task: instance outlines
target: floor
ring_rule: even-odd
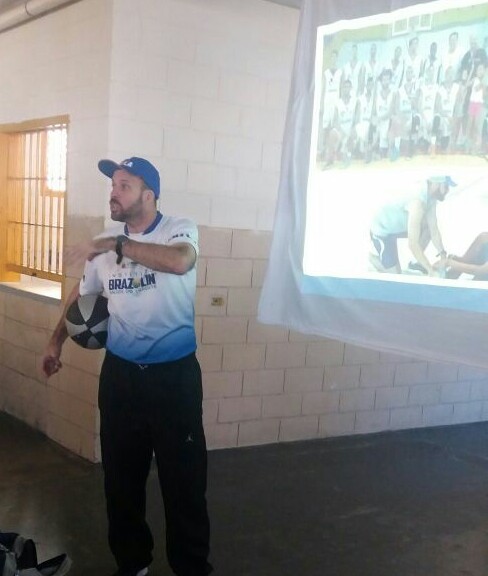
[[[212,526],[212,561],[219,576],[488,576],[488,423],[467,425],[209,452],[209,504]],[[106,527],[100,466],[78,459],[13,418],[0,413],[0,527],[35,539],[41,560],[67,551],[74,562],[69,576],[110,576],[115,569],[105,539]],[[149,480],[149,520],[157,540],[156,557],[150,572],[152,576],[171,575],[164,558],[162,508],[154,471]]]

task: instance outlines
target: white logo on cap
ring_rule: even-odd
[[[131,161],[123,161],[122,164],[126,166],[132,167],[133,166],[133,162]]]

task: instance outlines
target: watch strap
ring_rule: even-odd
[[[116,238],[115,250],[117,257],[117,262],[115,263],[120,264],[123,258],[122,248],[123,246],[129,239],[127,236],[123,235],[118,235]]]

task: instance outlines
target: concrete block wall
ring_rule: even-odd
[[[283,328],[259,324],[256,319],[257,305],[271,239],[269,232],[201,226],[200,231],[201,256],[198,262],[198,283],[196,305],[197,354],[202,367],[204,392],[204,420],[209,448],[213,449],[403,429],[481,421],[488,418],[488,371],[452,364],[442,364],[366,349],[332,340],[300,334]],[[47,381],[41,374],[40,363],[46,342],[61,313],[62,305],[5,287],[0,287],[0,409],[18,417],[72,451],[90,460],[99,460],[97,389],[103,352],[83,350],[68,340],[62,352],[63,370]],[[87,224],[74,221],[71,227],[85,230]],[[91,228],[102,227],[101,218],[91,221]],[[77,280],[74,269],[67,288]]]
[[[269,232],[201,227],[201,255],[198,265],[197,318],[198,356],[202,366],[204,385],[204,417],[208,443],[211,448],[232,447],[430,426],[447,425],[485,420],[488,416],[488,371],[454,364],[437,363],[363,348],[328,339],[300,334],[285,328],[262,325],[256,321],[257,305],[271,239]]]
[[[89,460],[95,460],[98,434],[97,393],[98,381],[97,376],[102,355],[98,352],[88,352],[70,342],[65,346],[62,358],[64,365],[61,373],[47,380],[42,376],[41,361],[47,340],[61,313],[61,305],[50,304],[44,299],[14,289],[2,288],[0,295],[0,409],[13,415],[72,451]]]
[[[117,0],[114,4],[111,57],[108,155],[114,158],[124,158],[135,153],[148,157],[161,167],[164,191],[162,208],[169,213],[186,215],[202,226],[271,231],[278,188],[281,151],[299,14],[298,10],[262,0],[161,0],[157,2],[146,0]]]

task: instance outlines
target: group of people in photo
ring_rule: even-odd
[[[330,167],[339,162],[347,165],[353,158],[369,162],[376,159],[387,158],[394,161],[401,157],[409,157],[420,154],[485,154],[488,149],[488,71],[487,38],[482,42],[475,33],[446,30],[445,36],[426,33],[386,42],[372,42],[368,44],[344,43],[339,50],[330,47],[325,50],[320,113],[318,160],[322,167]],[[341,51],[348,53],[346,62]]]

